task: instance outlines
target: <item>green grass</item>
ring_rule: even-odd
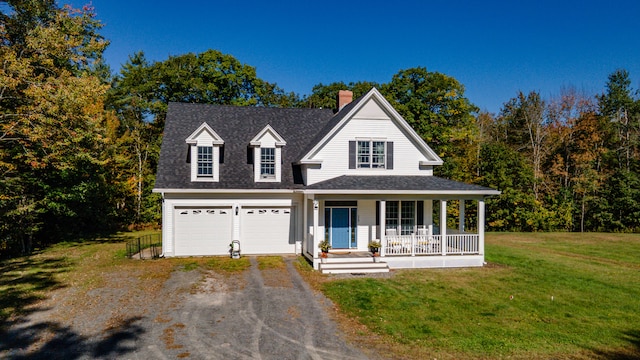
[[[0,324],[6,322],[13,315],[18,316],[34,311],[33,306],[47,297],[50,291],[79,283],[85,288],[101,282],[99,276],[92,274],[93,270],[99,271],[104,268],[109,268],[125,261],[124,241],[150,232],[137,232],[117,233],[107,238],[86,240],[72,240],[56,244],[48,248],[40,250],[31,255],[0,261]],[[83,281],[75,280],[80,272],[83,276]]]
[[[500,357],[531,358],[569,357],[574,358],[635,358],[640,356],[640,247],[640,236],[623,234],[518,233],[514,234],[488,234],[486,240],[487,266],[483,268],[404,270],[387,279],[368,278],[325,282],[321,289],[349,316],[354,317],[371,331],[382,336],[382,341],[390,345],[394,355],[409,358],[439,357],[470,358],[496,358]]]
[[[286,267],[284,260],[281,256],[262,256],[257,258],[258,266],[259,270],[272,269],[281,269]]]
[[[242,272],[250,268],[251,264],[249,258],[245,256],[238,259],[233,259],[227,256],[216,256],[218,257],[207,258],[206,263],[207,267],[221,273],[225,273],[229,275]]]

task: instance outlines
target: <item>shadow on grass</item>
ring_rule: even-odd
[[[136,323],[141,317],[131,317],[105,332],[103,337],[84,337],[75,332],[68,327],[52,322],[44,322],[22,327],[17,327],[4,334],[0,341],[0,353],[4,353],[7,359],[76,359],[81,357],[100,358],[118,358],[136,350],[136,342],[145,332],[143,328]],[[26,353],[26,349],[42,340],[42,344]],[[50,334],[50,338],[43,339]]]
[[[617,350],[598,350],[594,351],[599,357],[603,359],[616,360],[636,360],[640,359],[640,330],[631,330],[633,331],[628,331],[623,334],[623,340],[629,343],[630,346],[623,349]]]
[[[38,257],[27,256],[0,262],[0,335],[6,326],[6,322],[12,314],[15,322],[22,316],[40,309],[32,306],[38,301],[43,299],[46,293],[66,286],[56,279],[56,275],[69,271],[70,267],[69,261],[63,257]]]

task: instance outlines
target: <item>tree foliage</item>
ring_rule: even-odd
[[[166,61],[149,62],[142,52],[132,54],[114,79],[108,95],[109,108],[114,110],[121,124],[119,132],[121,145],[125,147],[127,156],[122,159],[123,172],[128,179],[126,185],[129,196],[126,207],[131,213],[132,222],[137,224],[159,222],[159,198],[151,192],[153,185],[168,102],[179,102],[247,106],[291,107],[298,103],[298,97],[292,93],[286,93],[275,84],[271,84],[257,77],[255,68],[242,63],[230,55],[214,50],[209,50],[199,54],[187,54],[169,57]]]
[[[259,78],[255,68],[216,50],[172,56],[163,61],[149,61],[142,52],[132,54],[114,77],[101,58],[108,43],[100,34],[101,25],[90,6],[79,9],[58,6],[54,0],[8,0],[0,12],[0,216],[0,255],[22,252],[71,236],[89,236],[123,226],[160,222],[160,199],[152,192],[167,105],[170,101],[247,106],[335,108],[338,90],[351,90],[357,99],[375,86],[423,139],[445,160],[445,165],[436,169],[438,175],[500,189],[503,195],[487,199],[487,222],[489,230],[530,231],[556,230],[579,231],[640,231],[640,100],[627,71],[618,69],[607,78],[605,92],[593,98],[570,89],[562,89],[559,98],[543,99],[538,92],[519,92],[505,103],[499,114],[482,113],[465,97],[463,85],[454,78],[419,67],[400,70],[386,83],[360,82],[317,84],[305,98]]]
[[[118,214],[113,212],[111,206],[118,198],[118,179],[114,174],[112,156],[115,152],[117,120],[104,110],[104,98],[107,88],[97,70],[107,43],[98,33],[100,26],[89,6],[79,10],[68,7],[58,8],[48,2],[10,1],[13,13],[2,13],[0,60],[2,64],[0,91],[0,164],[2,196],[0,200],[2,223],[0,238],[3,247],[28,252],[34,239],[38,243],[62,237],[66,234],[107,229]]]

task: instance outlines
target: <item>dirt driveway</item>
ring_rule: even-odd
[[[274,269],[260,270],[256,258],[251,258],[251,267],[237,276],[224,276],[211,271],[174,271],[157,284],[156,291],[143,291],[154,280],[145,275],[138,275],[138,282],[130,283],[137,275],[115,272],[102,277],[108,282],[81,295],[79,289],[72,287],[55,290],[48,300],[38,305],[38,310],[12,322],[0,342],[0,358],[17,359],[27,358],[58,359],[251,359],[365,359],[369,357],[346,342],[326,311],[330,301],[311,290],[292,265],[296,258],[285,258],[286,267]]]

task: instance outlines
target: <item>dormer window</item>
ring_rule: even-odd
[[[197,177],[213,177],[213,146],[197,146]]]
[[[214,182],[219,181],[220,150],[224,142],[216,132],[204,122],[200,127],[193,132],[185,141],[189,145],[191,169],[191,181]]]
[[[276,148],[260,148],[261,155],[260,156],[260,177],[263,179],[275,179],[276,159]]]
[[[251,140],[249,145],[253,148],[254,178],[254,182],[280,182],[281,178],[282,148],[286,145],[286,141],[268,124]]]

